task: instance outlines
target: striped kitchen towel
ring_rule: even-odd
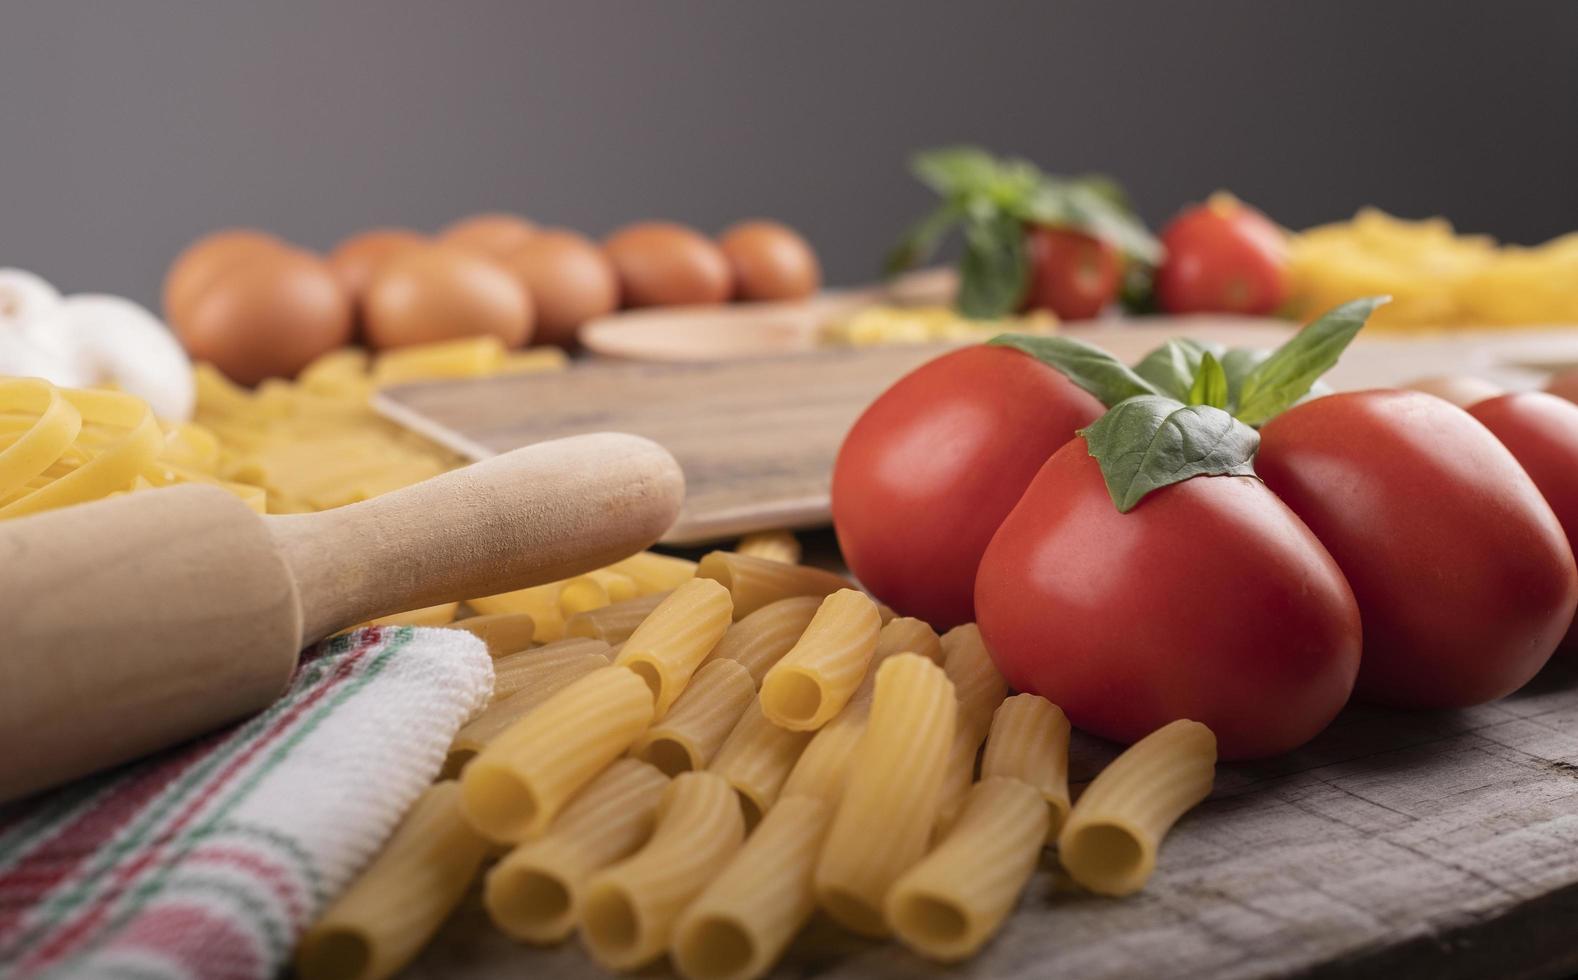
[[[138,980],[265,980],[279,974],[300,934],[374,853],[404,812],[438,772],[453,734],[490,696],[493,670],[482,641],[460,630],[373,627],[327,641],[306,653],[284,697],[251,720],[123,768],[0,809],[0,978],[134,978]]]

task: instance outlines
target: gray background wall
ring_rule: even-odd
[[[1359,2],[782,3],[728,2],[231,2],[8,0],[0,4],[0,263],[32,267],[72,290],[114,290],[152,301],[165,264],[186,240],[217,225],[253,223],[319,249],[374,222],[431,228],[471,211],[501,207],[599,234],[633,218],[672,217],[714,230],[741,216],[774,215],[801,227],[820,248],[833,282],[861,281],[926,196],[902,171],[910,149],[961,140],[1028,155],[1054,171],[1106,170],[1123,179],[1152,223],[1222,185],[1295,227],[1341,217],[1369,201],[1410,216],[1446,212],[1462,227],[1531,242],[1578,227],[1578,4],[1501,2],[1472,5]]]

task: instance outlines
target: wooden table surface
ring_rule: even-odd
[[[1556,977],[1578,972],[1578,658],[1556,662],[1525,690],[1505,700],[1465,711],[1412,713],[1353,707],[1310,746],[1268,763],[1220,766],[1214,796],[1183,820],[1164,844],[1158,872],[1144,893],[1117,901],[1080,894],[1058,873],[1050,851],[1002,934],[974,960],[951,969],[931,965],[895,945],[858,940],[817,920],[796,943],[774,977],[877,978],[1202,978],[1323,977],[1451,980]],[[413,980],[576,980],[604,976],[574,943],[550,951],[517,946],[492,929],[473,894],[404,976]],[[1113,754],[1110,746],[1076,736],[1072,775],[1087,780]]]

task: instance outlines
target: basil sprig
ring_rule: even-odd
[[[1136,396],[1165,394],[1143,377],[1103,350],[1088,343],[1063,335],[1002,334],[987,342],[991,345],[1013,347],[1054,368],[1109,407]]]
[[[1152,491],[1193,477],[1222,475],[1255,476],[1252,462],[1259,445],[1260,434],[1225,411],[1209,405],[1187,405],[1166,396],[1146,395],[1122,401],[1081,432],[1090,455],[1097,460],[1110,496],[1120,513],[1127,513]]]

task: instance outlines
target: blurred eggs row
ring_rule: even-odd
[[[822,274],[816,254],[796,231],[772,221],[750,221],[733,226],[714,240],[687,226],[666,222],[644,222],[623,227],[599,244],[573,231],[541,228],[515,215],[492,213],[465,218],[432,237],[401,228],[375,228],[345,239],[323,258],[258,230],[232,229],[209,234],[190,245],[172,263],[163,285],[165,316],[194,359],[210,361],[235,381],[251,385],[270,377],[290,377],[319,355],[356,341],[381,349],[493,334],[513,348],[532,342],[572,347],[577,329],[589,320],[626,307],[801,299],[817,292]]]

